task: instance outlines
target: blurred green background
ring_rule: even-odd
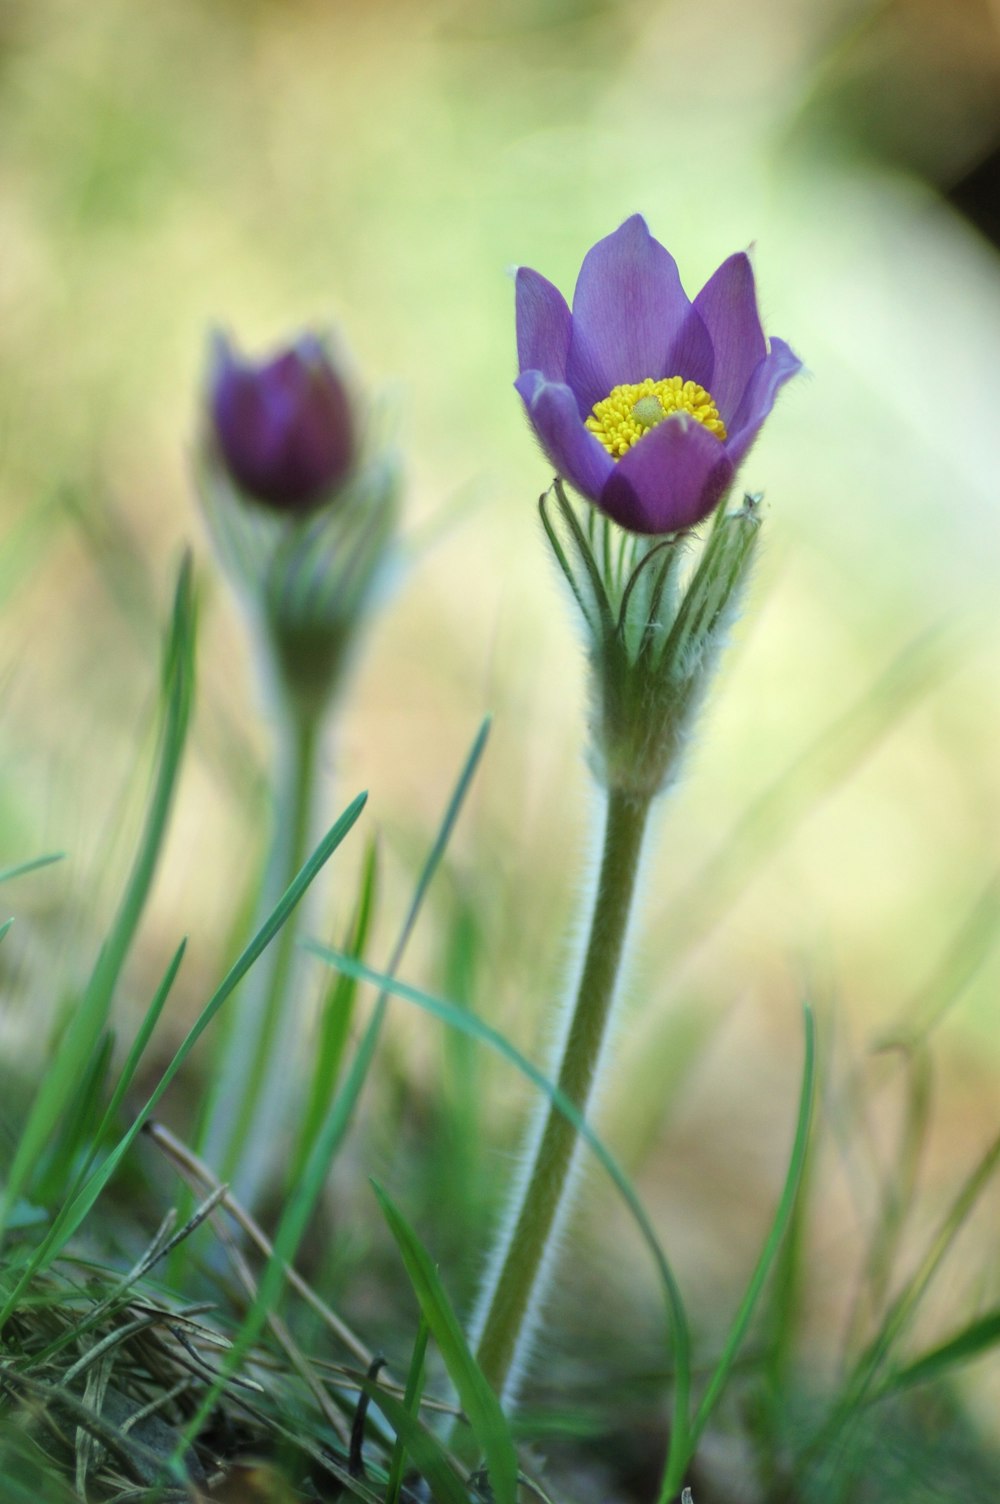
[[[496,714],[489,756],[408,974],[443,988],[456,914],[475,932],[469,998],[529,1052],[539,1049],[541,1008],[559,990],[590,853],[595,800],[581,758],[582,666],[572,620],[543,547],[534,501],[549,479],[514,394],[512,266],[532,264],[569,292],[585,249],[637,208],[675,255],[690,294],[731,251],[753,244],[766,328],[791,342],[809,369],[783,397],[741,480],[766,494],[766,537],[754,591],[649,865],[644,929],[605,1127],[610,1141],[633,1164],[687,1287],[710,1308],[744,1278],[782,1175],[799,1067],[801,998],[819,1005],[833,1074],[900,1022],[924,1022],[953,1000],[937,1032],[934,1128],[924,1167],[929,1212],[996,1129],[1000,1069],[996,873],[1000,838],[1000,594],[1000,264],[995,243],[1000,199],[1000,9],[994,0],[715,0],[511,0],[352,4],[337,0],[10,1],[0,6],[0,863],[63,848],[69,860],[18,887],[19,939],[4,946],[3,1050],[35,1060],[59,994],[85,971],[120,884],[141,805],[154,714],[158,633],[180,549],[194,542],[204,592],[198,722],[166,862],[129,983],[142,1006],[181,934],[192,936],[171,1028],[180,1029],[218,973],[267,828],[261,778],[268,747],[239,613],[209,554],[190,478],[207,328],[222,323],[252,352],[316,322],[339,328],[369,388],[389,390],[407,460],[406,531],[415,546],[372,630],[327,758],[332,802],[367,786],[387,857],[386,942],[481,713]],[[865,1153],[831,1160],[813,1243],[811,1310],[820,1331],[834,1328],[899,1107],[893,1056],[861,1065],[871,1089]],[[399,1009],[386,1045],[404,1120],[433,1089],[442,1040]],[[998,1201],[980,1211],[946,1298],[965,1314],[1000,1295],[981,1258],[1000,1230]],[[487,1068],[488,1131],[503,1142],[527,1093]],[[595,1268],[623,1289],[652,1284],[615,1246]],[[355,852],[334,876],[334,912],[347,912]]]

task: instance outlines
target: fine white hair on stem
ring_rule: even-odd
[[[544,1315],[544,1308],[559,1262],[563,1240],[574,1206],[587,1147],[578,1139],[565,1180],[560,1188],[558,1204],[534,1280],[512,1359],[500,1395],[504,1408],[516,1404]],[[517,1160],[514,1180],[470,1323],[470,1342],[475,1350],[479,1343],[531,1181],[548,1115],[554,1108],[547,1095],[538,1095]],[[549,1079],[557,1082],[570,1030],[597,891],[605,797],[601,795],[590,823],[591,832],[583,896],[569,947],[573,958],[566,966],[566,980],[559,1005],[553,1012],[546,1070]],[[602,1095],[629,969],[626,963],[617,979],[614,998],[587,1101],[578,1105],[587,1117],[591,1116]],[[630,939],[640,905],[633,906],[623,949],[626,956],[630,954]],[[637,883],[639,893],[648,858],[648,838],[644,846]]]

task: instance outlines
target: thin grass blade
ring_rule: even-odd
[[[294,1185],[300,1177],[309,1153],[319,1133],[340,1072],[350,1030],[358,988],[356,980],[337,974],[322,1003],[315,1061],[297,1147],[291,1158],[287,1184]],[[350,927],[346,951],[353,956],[364,957],[375,907],[377,883],[377,848],[373,840],[369,845],[362,873],[361,885]]]
[[[512,1439],[498,1399],[476,1362],[466,1341],[460,1323],[429,1255],[412,1227],[381,1185],[373,1180],[373,1188],[394,1239],[399,1249],[412,1287],[457,1392],[470,1427],[485,1460],[491,1489],[499,1504],[515,1504],[517,1488],[517,1458]]]
[[[388,974],[392,976],[401,962],[431,881],[439,866],[484,751],[491,723],[488,716],[481,725],[460,774],[430,852],[418,879],[415,891],[389,962]],[[388,1003],[388,990],[382,988],[344,1084],[338,1094],[324,1131],[329,1141],[331,1158],[348,1128],[374,1058]],[[311,941],[302,941],[306,949],[311,948]]]
[[[403,1407],[410,1417],[417,1417],[425,1379],[426,1354],[430,1332],[426,1319],[421,1313],[407,1377]],[[407,1453],[406,1442],[397,1429],[396,1440],[390,1464],[386,1495],[386,1504],[398,1504]]]
[[[175,593],[172,620],[167,639],[163,674],[165,711],[154,786],[140,843],[119,909],[78,1008],[74,1011],[40,1087],[19,1140],[0,1204],[0,1238],[10,1209],[21,1194],[63,1114],[64,1107],[104,1030],[115,986],[131,946],[148,895],[164,838],[188,729],[193,695],[195,633],[195,608],[190,555],[182,561]]]
[[[920,1383],[935,1382],[949,1376],[955,1368],[995,1349],[1000,1343],[1000,1309],[994,1309],[966,1326],[954,1336],[897,1371],[879,1391],[879,1398]]]
[[[611,1179],[630,1212],[653,1259],[663,1290],[673,1345],[674,1369],[674,1399],[670,1446],[687,1454],[690,1420],[691,1352],[688,1322],[679,1287],[647,1215],[628,1176],[566,1095],[499,1032],[466,1010],[374,970],[363,963],[308,940],[306,947],[329,965],[365,980],[437,1017],[448,1026],[470,1035],[506,1060],[550,1100],[574,1127]]]
[[[375,1052],[389,993],[383,988],[371,1019],[354,1058],[347,1080],[327,1110],[298,1182],[293,1186],[275,1237],[273,1249],[259,1285],[257,1295],[229,1351],[218,1377],[185,1430],[188,1440],[196,1434],[228,1376],[233,1373],[262,1330],[279,1297],[285,1281],[285,1269],[293,1264],[298,1246],[328,1174],[330,1164],[348,1128]],[[420,877],[390,963],[398,965],[431,880],[439,864],[485,745],[490,723],[486,719],[477,734]],[[179,1462],[180,1450],[173,1461]]]
[[[804,1009],[805,1047],[802,1080],[794,1139],[784,1186],[765,1244],[724,1344],[722,1352],[696,1413],[692,1428],[691,1445],[695,1445],[723,1391],[745,1337],[766,1280],[780,1249],[794,1209],[807,1153],[815,1085],[815,1023],[811,1008]]]
[[[346,809],[318,845],[270,915],[230,969],[200,1014],[166,1068],[159,1082],[125,1134],[72,1200],[63,1206],[49,1234],[35,1254],[0,1312],[0,1328],[8,1318],[30,1278],[52,1258],[80,1225],[108,1183],[200,1037],[258,957],[273,939],[319,872],[359,818],[367,799],[367,794],[360,794]]]
[[[0,870],[0,883],[4,883],[63,860],[65,856],[65,852],[54,852]]]
[[[435,1504],[469,1504],[470,1494],[469,1488],[456,1471],[442,1444],[407,1407],[406,1403],[381,1388],[376,1380],[364,1379],[361,1385],[386,1416],[418,1472],[428,1485]]]
[[[118,1078],[99,1127],[94,1136],[95,1146],[99,1146],[114,1123],[124,1097],[134,1078],[140,1062],[161,1015],[183,960],[187,943],[184,938],[175,952],[153,999],[143,1019]]]
[[[822,1454],[845,1428],[850,1426],[865,1405],[871,1402],[876,1382],[915,1313],[923,1296],[959,1232],[989,1181],[1000,1166],[1000,1135],[988,1147],[960,1188],[916,1270],[896,1297],[875,1336],[858,1358],[837,1402],[803,1454],[807,1458]]]
[[[696,946],[729,911],[765,861],[787,840],[807,814],[850,775],[908,711],[916,705],[951,667],[952,658],[945,655],[942,630],[933,629],[907,645],[855,703],[824,726],[812,743],[781,771],[743,813],[718,851],[686,881],[684,891],[669,910],[654,920],[664,950],[677,960]]]

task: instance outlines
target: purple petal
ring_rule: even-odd
[[[309,336],[265,363],[244,362],[221,335],[215,339],[210,376],[209,405],[221,456],[235,483],[252,498],[283,511],[304,512],[319,504],[343,481],[354,460],[354,427],[348,394],[321,341]]]
[[[575,393],[582,417],[617,385],[663,374],[665,361],[690,307],[671,254],[651,236],[641,215],[634,215],[612,234],[591,247],[583,262],[574,294],[572,333],[565,377]]]
[[[666,355],[661,375],[667,378],[679,374],[685,381],[691,380],[714,393],[713,381],[715,358],[712,340],[704,321],[692,304]]]
[[[560,476],[567,480],[583,495],[593,501],[597,500],[616,463],[596,438],[582,423],[573,392],[566,384],[548,382],[537,370],[521,373],[515,385],[525,404],[529,417],[546,455]]]
[[[738,253],[728,258],[716,271],[696,298],[694,304],[706,325],[714,346],[715,364],[711,393],[727,427],[731,427],[750,378],[759,363],[767,354],[767,346],[758,315],[753,270],[746,253]]]
[[[563,296],[551,282],[530,268],[520,267],[516,277],[516,319],[519,371],[538,370],[550,381],[564,382],[572,323],[570,310]]]
[[[772,338],[770,351],[757,365],[751,377],[730,430],[726,448],[735,469],[742,461],[774,404],[777,395],[783,385],[801,369],[802,363],[785,342],[778,338]]]
[[[721,441],[696,420],[679,413],[664,420],[635,444],[617,464],[600,497],[599,506],[618,523],[631,531],[646,534],[662,534],[693,526],[712,511],[732,481],[734,468]]]

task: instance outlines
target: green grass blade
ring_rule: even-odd
[[[359,818],[367,800],[367,794],[360,794],[345,810],[300,871],[272,913],[231,968],[193,1025],[130,1129],[109,1158],[118,1163],[162,1097],[196,1042],[261,953],[277,934],[316,876]],[[103,1166],[101,1173],[105,1183],[113,1170],[106,1174]]]
[[[297,1147],[291,1158],[286,1182],[292,1186],[298,1181],[311,1148],[319,1133],[340,1072],[350,1030],[358,987],[354,979],[338,974],[324,997],[321,1009],[315,1061]],[[351,956],[364,957],[375,907],[377,883],[377,848],[373,840],[369,845],[362,873],[361,885],[350,927],[346,950]]]
[[[878,1398],[917,1384],[938,1381],[949,1375],[954,1368],[994,1349],[1000,1344],[1000,1309],[995,1309],[966,1326],[952,1338],[909,1363],[894,1374],[879,1391]]]
[[[933,1091],[932,1062],[928,1049],[919,1043],[900,1047],[905,1070],[904,1097],[898,1141],[891,1168],[882,1181],[857,1296],[865,1291],[871,1310],[884,1310],[893,1272],[904,1244],[907,1222],[917,1198],[919,1178],[931,1122]],[[859,1297],[855,1310],[856,1319],[861,1320],[863,1303]],[[847,1329],[851,1334],[856,1329],[854,1321]]]
[[[797,757],[782,769],[739,818],[723,844],[699,871],[692,873],[668,912],[655,918],[656,932],[665,952],[677,958],[690,952],[729,911],[761,866],[797,828],[804,817],[858,767],[905,714],[919,702],[952,664],[944,655],[941,630],[935,628],[906,646],[885,670],[847,710],[837,715]]]
[[[977,1203],[985,1187],[1000,1166],[1000,1139],[999,1135],[992,1142],[966,1178],[949,1208],[917,1269],[894,1300],[875,1336],[858,1358],[840,1396],[827,1418],[805,1450],[804,1456],[809,1458],[822,1453],[845,1427],[849,1427],[864,1405],[872,1400],[876,1381],[916,1311],[922,1298],[964,1223]]]
[[[0,940],[1,942],[13,925],[14,921],[14,917],[10,917],[0,925]]]
[[[815,1139],[811,1138],[790,1220],[777,1257],[761,1322],[761,1339],[764,1350],[761,1378],[758,1432],[760,1439],[758,1452],[762,1459],[762,1486],[776,1491],[787,1413],[788,1396],[795,1383],[793,1363],[808,1268],[807,1231],[815,1161]]]
[[[57,852],[44,855],[0,870],[0,883],[6,882],[63,860],[66,854],[62,852]]]
[[[805,1045],[802,1081],[794,1140],[783,1190],[763,1249],[722,1349],[721,1355],[698,1408],[692,1427],[691,1444],[695,1445],[723,1391],[744,1338],[768,1275],[778,1254],[795,1205],[808,1147],[815,1082],[815,1023],[811,1009],[804,1009]]]
[[[459,776],[430,852],[423,867],[389,963],[388,974],[392,975],[400,964],[430,884],[439,866],[485,748],[490,728],[490,718],[486,717],[481,725]],[[357,1050],[349,1073],[336,1099],[327,1130],[331,1135],[338,1124],[340,1137],[346,1133],[375,1055],[388,1003],[389,991],[382,987],[367,1027]],[[336,1152],[339,1138],[330,1138],[330,1155]],[[305,948],[311,948],[310,941],[304,941]]]
[[[138,1066],[162,1013],[183,959],[187,943],[184,938],[175,952],[153,999],[143,1019],[118,1078],[99,1127],[94,1136],[96,1147],[102,1143],[106,1134],[113,1125],[125,1095],[135,1076]]]
[[[122,1138],[73,1199],[64,1205],[28,1271],[23,1273],[0,1313],[0,1329],[10,1315],[33,1272],[45,1265],[80,1225],[102,1192],[202,1034],[260,954],[273,939],[321,869],[346,836],[362,812],[368,796],[360,793],[346,809],[318,845],[268,918],[232,966],[188,1032],[153,1091]]]
[[[409,1367],[403,1404],[403,1408],[410,1417],[417,1417],[425,1379],[426,1354],[430,1332],[426,1319],[421,1313]],[[387,1504],[398,1504],[407,1454],[407,1447],[404,1439],[397,1428],[396,1441],[391,1460],[385,1498]]]
[[[368,967],[363,963],[310,941],[305,946],[328,964],[366,981],[426,1011],[454,1029],[467,1033],[509,1062],[556,1106],[573,1126],[606,1171],[629,1210],[652,1257],[662,1285],[673,1343],[675,1383],[670,1447],[687,1454],[690,1420],[691,1355],[688,1322],[679,1287],[646,1213],[627,1175],[565,1094],[499,1032],[468,1011]]]
[[[380,1387],[376,1380],[362,1379],[362,1386],[386,1416],[414,1466],[429,1486],[434,1504],[469,1504],[470,1492],[467,1485],[456,1471],[441,1443],[408,1408],[405,1402]]]
[[[165,715],[152,794],[140,843],[119,909],[79,1005],[70,1018],[32,1106],[17,1146],[0,1205],[0,1238],[11,1206],[20,1196],[52,1136],[64,1108],[106,1025],[114,990],[135,934],[150,888],[164,838],[188,728],[193,697],[195,614],[190,556],[185,556],[179,573],[164,663]]]
[[[457,1239],[477,1238],[484,1191],[482,1144],[482,1089],[479,1054],[474,1040],[468,1035],[451,1029],[444,1031],[443,1074],[438,1106],[439,1135],[434,1157],[449,1167],[444,1184],[436,1183],[434,1193]],[[468,1009],[475,994],[476,977],[481,958],[482,938],[473,902],[460,890],[456,895],[454,912],[449,916],[442,971],[442,990],[446,996]]]
[[[412,1287],[457,1392],[467,1419],[485,1460],[491,1489],[498,1504],[515,1504],[517,1489],[517,1456],[499,1401],[475,1360],[463,1334],[461,1326],[431,1259],[411,1226],[383,1188],[373,1179],[373,1186],[383,1213],[399,1249]]]
[[[291,1265],[334,1156],[348,1128],[375,1052],[389,993],[383,988],[371,1019],[354,1058],[347,1080],[329,1107],[300,1177],[282,1214],[272,1252],[253,1303],[224,1362],[218,1383],[207,1395],[198,1413],[186,1428],[189,1441],[213,1405],[219,1387],[236,1368],[261,1331],[284,1286],[285,1267]],[[485,746],[490,721],[486,719],[480,729],[460,775],[430,853],[420,875],[393,954],[392,967],[399,963],[431,880],[441,860]]]
[[[481,724],[456,784],[430,853],[423,868],[400,935],[395,948],[390,972],[398,965],[427,891],[448,845],[457,819],[477,770],[487,742],[491,725],[491,717],[486,716]]]
[[[897,1296],[875,1338],[859,1359],[850,1392],[859,1400],[866,1394],[877,1371],[889,1355],[916,1311],[923,1296],[962,1227],[978,1201],[987,1184],[1000,1167],[1000,1135],[988,1147],[960,1188],[918,1268]]]
[[[252,1302],[220,1365],[216,1379],[209,1387],[179,1441],[171,1462],[175,1468],[212,1411],[229,1377],[237,1372],[244,1358],[258,1340],[279,1300],[286,1281],[286,1269],[294,1264],[301,1241],[327,1178],[331,1161],[346,1129],[349,1113],[346,1094],[340,1092],[331,1106],[306,1162],[302,1174],[282,1212],[270,1255]]]
[[[376,1050],[389,993],[383,988],[344,1084],[328,1108],[298,1181],[293,1187],[274,1240],[274,1248],[259,1287],[258,1294],[224,1363],[220,1383],[235,1369],[262,1329],[284,1285],[284,1268],[293,1263],[302,1236],[338,1148],[347,1131]],[[489,726],[488,717],[480,728],[459,777],[430,852],[419,877],[390,964],[394,967],[399,963],[431,881],[439,865],[485,747]],[[211,1390],[199,1412],[202,1420],[215,1400]],[[195,1436],[200,1419],[197,1415],[187,1428],[188,1438]]]
[[[93,1150],[94,1132],[106,1093],[106,1084],[111,1068],[115,1043],[114,1031],[109,1028],[104,1030],[89,1055],[81,1063],[80,1073],[66,1102],[54,1137],[40,1155],[32,1176],[31,1197],[41,1205],[57,1204],[65,1198],[68,1180],[67,1167],[76,1167],[84,1145]]]
[[[913,997],[907,999],[901,1011],[899,1022],[884,1033],[876,1047],[884,1049],[899,1048],[910,1050],[923,1044],[984,967],[1000,941],[1000,873],[994,873],[964,918],[939,964]]]

